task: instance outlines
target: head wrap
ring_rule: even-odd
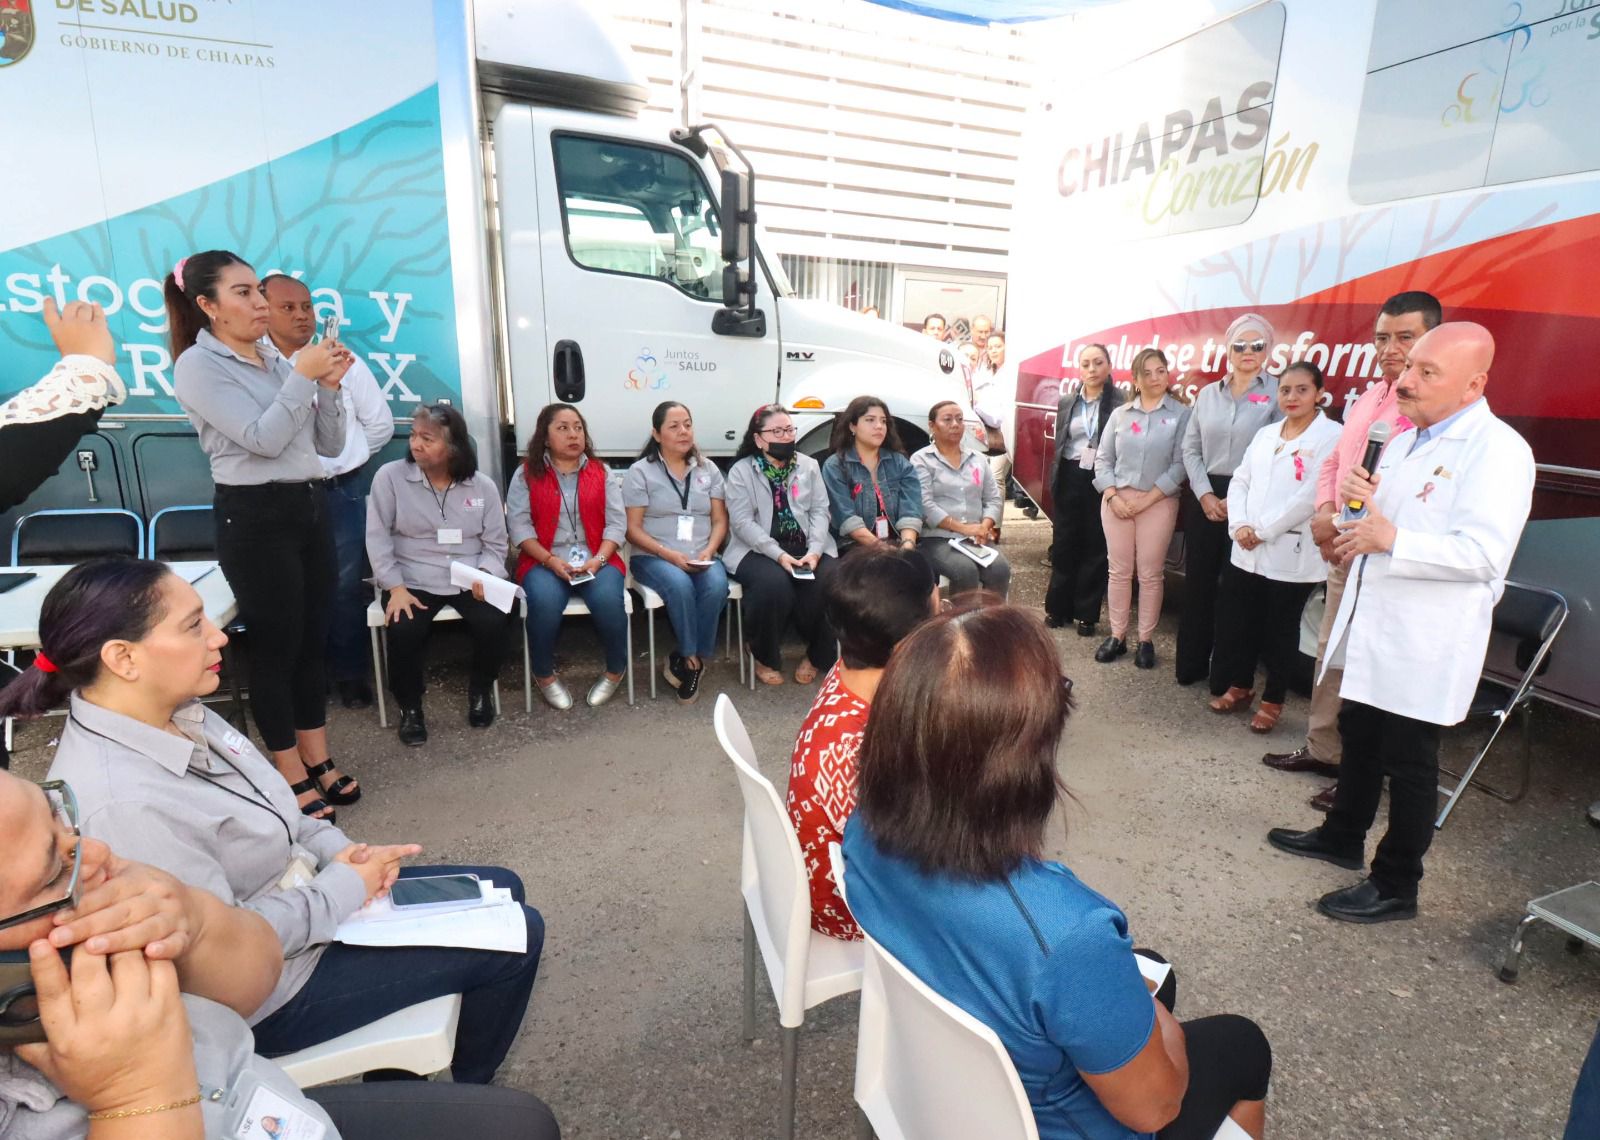
[[[1276,339],[1275,329],[1267,319],[1256,313],[1245,313],[1235,319],[1228,327],[1224,335],[1224,345],[1230,344],[1244,328],[1260,328],[1264,334],[1264,338],[1268,343],[1268,352],[1274,346]]]

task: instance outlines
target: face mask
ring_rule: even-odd
[[[796,452],[796,443],[792,441],[786,442],[772,442],[768,444],[768,454],[772,460],[780,464],[788,462]]]

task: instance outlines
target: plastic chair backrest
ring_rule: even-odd
[[[1029,1101],[1005,1047],[991,1029],[932,990],[868,935],[861,1000],[855,1095],[881,1140],[1036,1140],[1039,1136]]]
[[[41,510],[18,518],[14,526],[11,554],[11,565],[50,563],[75,563],[101,555],[125,554],[136,558],[144,556],[144,522],[130,510],[110,508]]]
[[[209,560],[216,557],[216,535],[213,508],[208,505],[181,505],[163,508],[150,520],[148,534],[149,556],[153,559],[166,561]]]
[[[802,851],[782,802],[773,785],[756,769],[754,750],[745,727],[726,693],[718,695],[714,713],[714,726],[719,742],[735,766],[744,803],[743,853],[741,872],[741,887],[779,1008],[781,1026],[794,1027],[803,1023],[810,934],[810,898]]]

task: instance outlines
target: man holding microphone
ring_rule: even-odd
[[[1324,824],[1307,832],[1275,827],[1267,840],[1281,850],[1357,870],[1363,866],[1365,837],[1376,816],[1386,773],[1390,779],[1389,827],[1376,851],[1367,880],[1321,897],[1317,908],[1330,918],[1364,923],[1413,918],[1437,805],[1439,729],[1464,719],[1480,676],[1496,604],[1531,505],[1535,468],[1531,450],[1515,430],[1494,416],[1483,396],[1494,351],[1493,337],[1480,324],[1443,323],[1416,340],[1396,387],[1399,411],[1412,425],[1392,438],[1373,474],[1358,465],[1343,479],[1338,492],[1357,517],[1341,521],[1333,549],[1348,576],[1319,678],[1342,666],[1340,728],[1343,758],[1334,804]]]

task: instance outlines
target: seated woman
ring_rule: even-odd
[[[0,1046],[0,1134],[11,1140],[189,1140],[236,1134],[224,1123],[259,1085],[277,1100],[271,1111],[297,1127],[291,1135],[321,1135],[330,1140],[418,1140],[447,1133],[558,1140],[559,1130],[544,1104],[516,1090],[419,1082],[349,1085],[303,1094],[281,1069],[255,1054],[250,1032],[242,1018],[269,994],[284,962],[276,934],[261,916],[180,882],[163,872],[118,858],[102,841],[77,838],[75,800],[69,786],[33,785],[0,773],[0,968],[6,971],[4,987],[31,980],[38,997],[39,1024],[21,1029],[28,1043]],[[49,683],[44,674],[29,672],[31,687]],[[59,950],[71,947],[70,976]]]
[[[1212,673],[1229,687],[1209,703],[1215,712],[1250,711],[1257,661],[1264,661],[1266,672],[1261,705],[1249,723],[1253,732],[1268,733],[1278,724],[1297,654],[1302,613],[1314,585],[1326,580],[1327,566],[1310,534],[1309,523],[1316,507],[1318,471],[1339,442],[1342,427],[1322,414],[1317,403],[1323,388],[1323,374],[1316,364],[1305,360],[1287,367],[1277,381],[1276,402],[1285,419],[1263,425],[1249,443],[1227,489],[1226,527],[1234,544],[1217,595]]]
[[[264,917],[277,933],[285,960],[282,977],[252,1018],[258,1051],[275,1056],[318,1044],[433,996],[463,994],[452,1069],[458,1083],[488,1083],[515,1039],[535,980],[544,927],[538,911],[524,907],[528,949],[521,953],[423,947],[367,948],[331,942],[336,927],[370,899],[385,893],[401,873],[445,874],[446,868],[400,870],[399,861],[421,850],[414,845],[374,846],[354,843],[333,825],[300,814],[289,786],[250,741],[199,700],[216,689],[225,635],[210,622],[193,587],[160,562],[107,557],[86,562],[69,571],[47,594],[40,617],[41,651],[30,671],[40,676],[12,684],[0,698],[1,715],[36,716],[71,699],[50,776],[69,782],[78,797],[81,833]],[[491,880],[523,901],[522,883],[509,870],[492,868],[459,868]]]
[[[831,453],[821,468],[829,499],[832,528],[842,552],[856,544],[897,542],[904,547],[915,546],[922,526],[921,484],[907,456],[886,404],[874,396],[859,396],[835,417],[830,440]]]
[[[791,618],[808,647],[793,677],[798,684],[808,684],[835,663],[836,636],[823,615],[823,591],[839,550],[829,530],[828,498],[817,461],[796,451],[794,422],[780,404],[761,406],[752,417],[727,476],[727,506],[731,528],[724,560],[729,572],[744,589],[745,624],[757,679],[770,686],[783,684],[781,640]]]
[[[460,411],[442,404],[419,408],[415,414],[406,458],[385,464],[374,475],[368,501],[366,545],[376,584],[383,589],[388,643],[389,686],[400,706],[399,739],[404,745],[419,746],[428,740],[422,704],[426,652],[433,620],[443,606],[455,609],[470,629],[473,651],[469,684],[468,723],[476,729],[494,722],[493,690],[505,653],[508,615],[486,601],[481,581],[464,590],[451,582],[451,563],[460,562],[499,578],[506,577],[507,529],[500,496],[492,478],[478,471],[476,451]]]
[[[933,442],[912,455],[911,462],[920,480],[924,550],[935,571],[949,579],[951,594],[981,588],[1006,598],[1012,569],[997,545],[1004,499],[988,459],[961,446],[966,429],[959,403],[943,400],[929,411],[929,430]],[[993,560],[983,564],[962,551],[957,544],[972,546]]]
[[[841,561],[825,588],[825,607],[830,626],[837,629],[842,659],[827,675],[799,731],[792,754],[787,803],[808,866],[813,930],[843,940],[859,940],[861,935],[833,880],[828,845],[839,841],[856,802],[856,758],[880,676],[896,644],[940,608],[936,576],[921,552],[882,545],[859,548]]]
[[[695,444],[692,415],[685,405],[670,401],[657,405],[652,415],[652,435],[623,481],[628,541],[632,544],[631,569],[636,581],[660,594],[678,643],[662,673],[685,706],[696,701],[707,657],[714,651],[719,622],[728,597],[727,570],[716,556],[729,528],[723,477],[714,464],[701,456]]]
[[[509,535],[520,553],[515,575],[528,597],[526,619],[532,670],[546,704],[561,711],[573,707],[572,696],[555,672],[555,652],[566,606],[575,591],[588,609],[603,644],[605,671],[589,690],[585,701],[593,708],[605,704],[614,695],[628,668],[624,565],[617,553],[625,539],[626,524],[621,476],[596,458],[583,416],[575,407],[560,403],[548,405],[539,412],[524,462],[511,477],[506,496]]]
[[[911,634],[896,650],[878,686],[859,760],[859,802],[845,832],[846,886],[852,912],[864,930],[924,982],[994,1030],[1011,1056],[1033,1109],[1041,1140],[1132,1140],[1155,1132],[1162,1140],[1209,1140],[1227,1116],[1260,1140],[1272,1054],[1256,1024],[1231,1014],[1178,1023],[1153,997],[1136,964],[1126,918],[1118,908],[1045,855],[1045,828],[1063,793],[1056,757],[1070,706],[1070,683],[1062,676],[1056,644],[1037,616],[1015,607],[997,606],[938,616]]]

